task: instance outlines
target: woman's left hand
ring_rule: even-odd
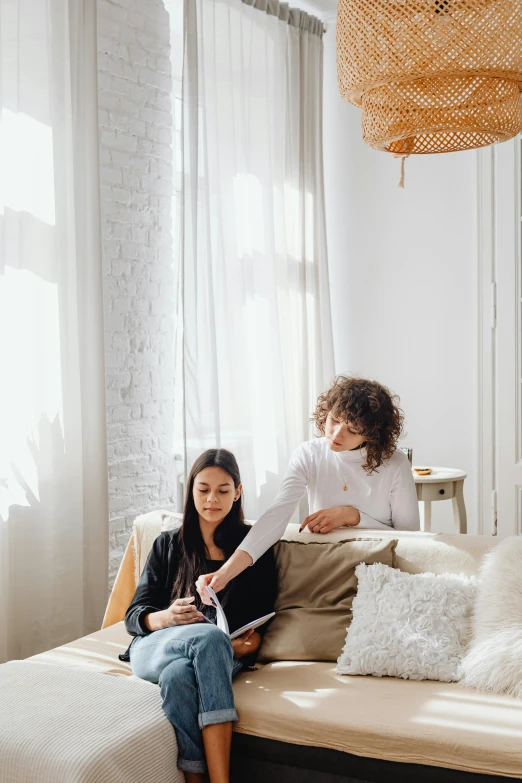
[[[259,649],[261,642],[261,638],[260,634],[251,629],[241,636],[232,640],[232,644],[235,658],[240,658],[246,655],[254,653]]]
[[[301,531],[308,527],[310,532],[324,534],[343,526],[349,527],[358,525],[360,521],[360,513],[356,508],[349,506],[343,506],[325,509],[310,515],[305,519],[301,526]]]

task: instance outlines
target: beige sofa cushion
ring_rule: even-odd
[[[356,566],[362,562],[370,564],[379,562],[393,567],[396,540],[366,539],[361,537],[336,543],[322,542],[280,541],[275,547],[279,581],[279,590],[275,605],[276,615],[270,624],[264,638],[260,653],[260,661],[293,660],[336,661],[341,652],[351,618],[351,605],[357,589]]]
[[[234,682],[235,705],[240,717],[235,731],[292,744],[328,748],[364,757],[441,767],[493,775],[522,778],[522,699],[479,692],[451,683],[337,675],[332,663],[306,662],[274,662],[252,673],[241,672]]]

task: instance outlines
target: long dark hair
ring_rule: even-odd
[[[195,461],[188,479],[183,519],[178,538],[178,569],[172,592],[172,599],[185,597],[192,594],[196,597],[196,605],[201,609],[201,601],[195,589],[195,583],[200,574],[208,572],[206,550],[199,523],[199,515],[196,509],[193,496],[194,483],[197,476],[204,469],[210,467],[218,467],[225,471],[232,479],[236,490],[241,482],[238,464],[233,454],[226,449],[208,449]],[[249,529],[244,519],[242,495],[233,504],[230,511],[214,532],[214,544],[225,553],[225,559],[229,558],[244,538]],[[225,594],[219,598],[227,599]]]

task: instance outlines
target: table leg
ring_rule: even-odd
[[[421,525],[420,529],[424,532],[431,532],[431,501],[420,501],[420,521]]]
[[[463,534],[467,534],[467,518],[464,500],[463,489],[464,481],[457,481],[455,488],[455,495],[452,499],[456,532]]]

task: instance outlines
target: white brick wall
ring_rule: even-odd
[[[173,190],[171,84],[169,53],[169,17],[160,0],[98,0],[99,112],[104,279],[110,515],[110,583],[114,579],[135,515],[160,506],[169,507],[175,503],[175,478],[172,451],[173,429],[173,296],[171,200]]]

